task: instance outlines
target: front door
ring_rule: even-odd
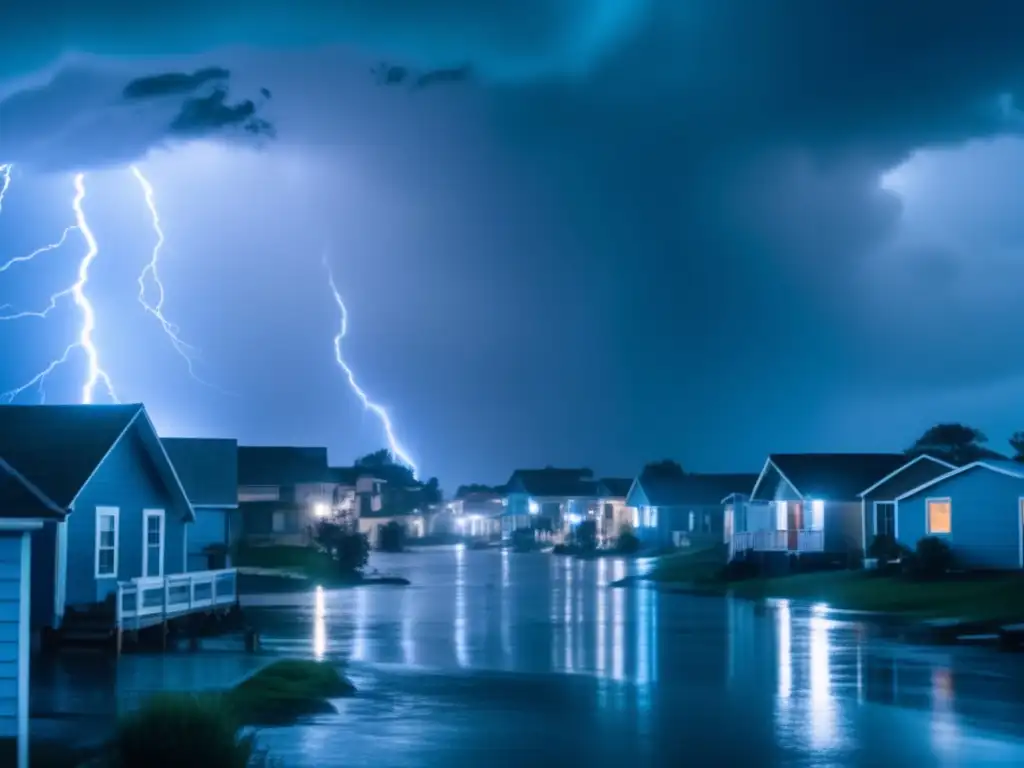
[[[164,537],[165,533],[164,518],[164,510],[144,510],[143,571],[143,577],[162,577],[164,573]]]
[[[803,526],[803,507],[802,502],[789,502],[787,505],[787,515],[788,549],[796,552],[799,548],[799,533]]]

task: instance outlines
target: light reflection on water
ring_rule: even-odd
[[[1024,664],[1019,657],[916,648],[883,641],[871,628],[786,602],[764,607],[748,602],[606,586],[636,571],[638,563],[615,559],[580,561],[540,554],[444,550],[374,558],[376,567],[408,577],[414,586],[328,590],[250,600],[249,617],[260,626],[266,653],[354,661],[349,670],[362,694],[341,704],[341,714],[315,725],[266,732],[268,743],[288,766],[363,764],[406,766],[451,764],[450,754],[473,754],[473,765],[497,750],[511,750],[523,762],[607,765],[614,760],[642,765],[673,765],[680,754],[696,755],[696,764],[753,764],[858,765],[858,754],[881,755],[871,765],[1024,765],[1024,750],[1016,739],[1024,721]],[[223,678],[235,658],[251,666],[259,657],[195,655],[125,656],[109,687],[75,688],[89,673],[62,674],[62,664],[33,678],[44,689],[33,697],[33,707],[101,709],[137,692]],[[213,663],[218,674],[202,674]]]

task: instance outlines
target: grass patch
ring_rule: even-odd
[[[241,567],[249,567],[281,570],[303,575],[316,580],[337,580],[339,576],[339,569],[337,564],[328,553],[313,547],[281,546],[267,546],[265,547],[248,547],[240,548],[234,558],[235,565]]]
[[[828,603],[833,608],[918,615],[923,618],[950,617],[983,621],[1004,620],[1018,620],[1024,616],[1024,576],[1016,574],[995,574],[956,576],[933,580],[916,580],[898,576],[884,577],[861,571],[835,571],[810,573],[767,579],[758,579],[736,582],[731,585],[734,594],[741,597],[756,598],[770,597]]]
[[[339,673],[334,665],[322,662],[295,660],[282,660],[268,666],[224,694],[225,701],[242,723],[253,725],[279,724],[290,722],[303,716],[336,712],[329,699],[355,695],[356,687]]]
[[[709,587],[721,586],[724,590],[725,584],[721,577],[728,558],[728,548],[725,544],[707,548],[682,551],[660,557],[646,578],[651,581],[662,583],[676,583],[681,585]]]

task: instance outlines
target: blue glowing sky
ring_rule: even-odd
[[[322,3],[251,2],[240,16],[231,3],[186,1],[170,12],[158,4],[39,1],[0,7],[0,163],[14,162],[15,175],[0,218],[0,263],[53,240],[72,222],[73,172],[87,173],[86,209],[100,246],[88,290],[97,309],[96,343],[122,399],[144,401],[167,433],[235,436],[252,443],[327,444],[340,462],[383,445],[380,426],[348,390],[332,356],[338,319],[320,259],[326,248],[351,315],[346,354],[367,390],[392,410],[400,436],[423,469],[450,489],[462,481],[501,482],[516,465],[591,464],[599,473],[632,474],[645,460],[671,456],[698,470],[756,470],[765,451],[900,449],[936,420],[963,420],[987,431],[995,448],[1023,424],[1024,391],[1015,318],[1024,234],[1018,213],[1024,153],[1016,95],[1024,65],[1017,4],[939,3],[787,0],[764,6],[736,0],[589,0],[482,4],[465,0],[351,2],[327,12]],[[197,372],[219,390],[197,383],[135,295],[155,237],[131,163],[153,181],[165,234],[166,314],[201,351]],[[75,337],[77,315],[69,306],[47,317],[0,326],[2,390],[27,380]],[[72,281],[84,246],[79,242],[0,275],[0,302],[32,308]],[[416,90],[382,86],[370,71],[381,59],[421,69],[470,65],[469,80]],[[223,67],[223,74],[195,90],[126,101],[123,88],[134,79]],[[46,388],[50,401],[75,400],[84,370],[80,360],[57,373]],[[246,130],[239,111],[247,104],[272,130]],[[201,101],[223,85],[224,101]]]

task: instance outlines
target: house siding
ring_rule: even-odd
[[[31,627],[36,628],[53,625],[55,618],[55,601],[57,534],[58,523],[46,522],[41,530],[36,531],[32,537],[32,582]]]
[[[975,568],[1014,569],[1021,567],[1021,526],[1019,500],[1024,494],[1024,480],[981,468],[974,468],[898,502],[896,514],[897,539],[904,545],[914,548],[919,540],[928,535],[926,525],[926,499],[931,498],[949,498],[951,502],[951,534],[937,536],[950,544],[957,567]]]
[[[675,538],[673,534],[678,532],[687,540],[690,547],[705,547],[721,543],[723,539],[724,523],[724,504],[712,505],[678,505],[657,507],[657,529],[645,529],[644,540],[650,540],[647,531],[656,531],[653,543],[659,546],[675,546]],[[694,529],[690,529],[690,512],[694,515]],[[704,527],[706,518],[708,527]]]
[[[0,739],[17,738],[27,723],[27,687],[28,681],[26,607],[23,602],[27,594],[22,585],[23,557],[30,558],[31,549],[26,543],[27,532],[0,532]]]
[[[927,459],[923,459],[905,469],[885,483],[864,496],[864,511],[865,517],[864,528],[867,538],[866,544],[870,545],[873,538],[877,533],[877,523],[874,511],[874,502],[892,502],[898,496],[950,471],[949,467]]]
[[[859,501],[826,501],[824,511],[824,551],[831,553],[844,553],[860,549],[862,536],[861,505]],[[809,515],[810,511],[809,504],[804,516]]]
[[[165,488],[134,426],[114,447],[80,494],[68,519],[68,536],[66,582],[66,605],[71,606],[102,602],[116,590],[117,581],[142,576],[143,509],[163,509],[165,514],[164,575],[185,572],[183,541],[186,509],[172,507],[172,498]],[[96,507],[118,507],[118,564],[116,576],[95,578]]]

